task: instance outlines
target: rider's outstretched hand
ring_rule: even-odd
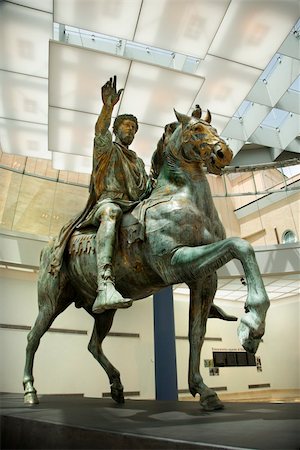
[[[101,91],[103,104],[108,106],[112,106],[112,107],[119,101],[121,94],[122,93],[124,89],[120,89],[118,92],[116,86],[117,77],[115,76],[112,78],[103,85]]]

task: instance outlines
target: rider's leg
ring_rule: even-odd
[[[100,207],[96,214],[97,218],[100,222],[96,237],[96,253],[98,277],[98,293],[93,306],[93,313],[100,313],[107,309],[125,307],[131,306],[132,301],[129,299],[124,299],[120,293],[116,290],[114,277],[113,262],[118,227],[122,216],[122,210],[118,205],[111,203],[106,203]]]

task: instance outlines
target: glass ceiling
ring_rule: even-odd
[[[91,169],[91,146],[94,123],[100,108],[99,89],[109,76],[118,74],[119,87],[125,88],[116,112],[132,112],[138,117],[141,126],[133,147],[149,167],[152,153],[166,123],[174,120],[173,108],[190,114],[196,103],[212,112],[213,123],[223,138],[227,139],[235,154],[233,164],[241,164],[246,153],[253,162],[257,159],[255,153],[247,149],[247,142],[268,148],[266,163],[300,154],[299,133],[300,113],[299,68],[299,4],[297,0],[249,1],[171,0],[115,0],[108,2],[104,0],[19,0],[0,2],[0,30],[1,35],[0,82],[5,87],[0,93],[0,136],[2,152],[51,159],[54,168],[86,172]]]

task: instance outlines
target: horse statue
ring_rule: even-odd
[[[191,395],[200,394],[200,405],[206,410],[222,409],[223,405],[214,391],[205,385],[199,370],[201,349],[204,341],[207,319],[211,317],[218,317],[218,309],[213,303],[217,287],[217,270],[235,257],[242,262],[248,291],[244,315],[239,324],[238,333],[241,344],[247,352],[255,353],[265,330],[265,318],[269,303],[252,246],[246,241],[237,237],[226,238],[224,229],[213,202],[210,189],[203,166],[211,173],[221,174],[222,168],[232,160],[232,152],[210,124],[210,113],[203,120],[199,112],[190,117],[176,112],[177,121],[166,126],[152,159],[152,172],[155,176],[156,182],[150,196],[141,201],[132,211],[124,214],[118,236],[118,248],[115,260],[116,287],[123,297],[137,300],[145,298],[167,286],[185,282],[190,290],[189,329],[189,361],[188,382]],[[35,324],[29,333],[23,382],[25,403],[34,404],[38,403],[37,393],[34,387],[33,368],[34,356],[41,338],[59,314],[63,312],[73,301],[77,307],[83,307],[95,320],[94,326],[88,349],[107,373],[111,387],[111,396],[118,403],[124,403],[123,388],[119,372],[110,362],[103,352],[102,343],[111,328],[116,309],[109,309],[100,314],[93,314],[92,308],[97,288],[97,275],[95,251],[95,229],[87,229],[74,232],[66,247],[62,269],[56,278],[48,272],[55,243],[50,243],[42,250],[38,284],[38,297],[39,311]]]

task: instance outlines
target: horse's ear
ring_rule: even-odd
[[[189,123],[191,119],[190,117],[184,114],[182,114],[178,112],[174,109],[174,112],[177,119],[182,125],[185,125]]]
[[[208,109],[204,119],[207,123],[211,123],[211,114],[209,110]]]

